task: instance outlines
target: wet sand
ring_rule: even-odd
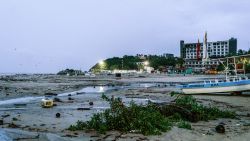
[[[0,97],[1,101],[28,96],[35,97],[42,96],[46,93],[56,93],[54,94],[67,93],[63,96],[59,97],[62,102],[56,102],[57,106],[47,109],[41,108],[39,100],[29,101],[23,105],[6,104],[0,105],[0,119],[3,120],[3,125],[0,125],[0,134],[3,132],[13,139],[20,139],[21,141],[56,140],[70,140],[74,141],[83,140],[158,140],[172,140],[170,141],[191,140],[211,141],[220,140],[249,140],[250,120],[249,113],[250,115],[250,97],[246,96],[233,96],[201,95],[194,95],[200,102],[206,105],[212,105],[224,109],[236,111],[238,115],[238,119],[219,119],[207,122],[192,123],[192,130],[179,129],[175,127],[170,131],[158,136],[145,136],[138,134],[122,134],[116,131],[111,131],[104,135],[100,135],[93,131],[87,132],[80,131],[78,132],[71,132],[66,129],[78,120],[86,121],[90,119],[92,114],[100,112],[109,107],[108,103],[101,99],[102,89],[113,89],[104,93],[108,96],[122,97],[125,104],[132,100],[138,103],[147,103],[149,100],[159,102],[169,102],[174,99],[168,94],[172,91],[179,91],[175,87],[170,85],[173,82],[178,83],[203,81],[204,79],[218,77],[216,76],[187,76],[155,75],[143,77],[135,76],[128,76],[121,79],[117,79],[113,77],[101,76],[94,78],[74,76],[71,77],[67,76],[45,75],[34,75],[28,76],[24,75],[22,76],[13,76],[9,78],[0,79]],[[216,133],[215,126],[222,122],[226,125],[226,133],[222,134]],[[84,88],[86,92],[86,86],[88,91],[83,94],[78,91]],[[144,83],[141,86],[135,85],[128,87],[128,85],[140,83]],[[56,113],[60,113],[60,118],[56,118]],[[107,87],[98,87],[98,85],[107,85]],[[77,108],[87,108],[84,110],[77,110]],[[90,101],[94,103],[93,107],[89,104]],[[114,88],[119,85],[119,89]],[[155,85],[150,85],[151,82]]]
[[[7,99],[26,96],[32,96],[36,95],[41,96],[46,94],[47,93],[57,94],[67,92],[71,92],[77,90],[79,90],[87,86],[110,85],[120,85],[121,83],[116,81],[114,78],[110,78],[98,77],[95,78],[82,76],[69,76],[47,75],[13,75],[11,76],[0,76],[0,99]]]

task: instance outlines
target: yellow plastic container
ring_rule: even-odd
[[[41,104],[42,107],[45,108],[49,108],[53,107],[53,103],[54,103],[52,99],[46,98],[44,99],[42,99]]]

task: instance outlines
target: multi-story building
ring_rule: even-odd
[[[167,58],[173,58],[174,56],[174,54],[167,53],[163,53],[165,54],[161,55]]]
[[[205,68],[215,68],[218,64],[219,66],[219,60],[216,58],[223,58],[223,57],[236,54],[237,50],[237,40],[236,38],[232,38],[228,40],[223,41],[207,42],[206,39],[206,34],[203,43],[185,43],[182,39],[180,42],[180,55],[185,61],[185,67],[188,68],[192,68],[197,71],[198,71]],[[205,57],[204,55],[205,52]]]

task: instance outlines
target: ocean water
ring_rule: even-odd
[[[1,76],[14,75],[16,75],[16,73],[0,73],[0,77]]]

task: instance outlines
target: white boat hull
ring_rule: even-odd
[[[230,86],[218,87],[202,88],[184,88],[182,89],[183,93],[188,94],[199,94],[214,93],[230,92],[236,92],[249,91],[250,89],[250,84],[248,84],[246,85]]]

